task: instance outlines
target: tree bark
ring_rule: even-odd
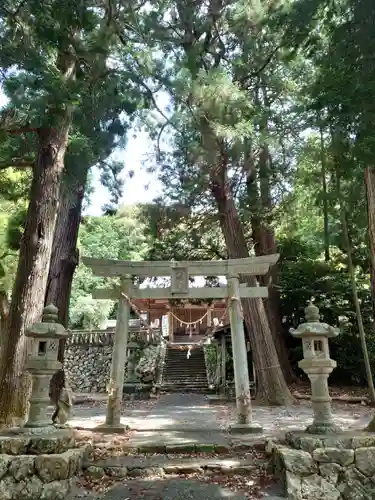
[[[251,217],[252,237],[256,256],[268,255],[277,253],[277,248],[274,230],[271,226],[270,221],[270,213],[272,209],[272,202],[270,186],[270,165],[271,159],[268,147],[265,143],[261,148],[259,159],[259,166],[258,171],[259,175],[260,197],[258,192],[256,171],[255,167],[247,171],[247,194]],[[276,265],[266,275],[260,277],[260,283],[264,286],[269,286],[269,297],[264,299],[264,303],[272,335],[279,359],[286,381],[290,383],[297,381],[294,374],[289,361],[286,345],[281,332],[282,328],[280,310],[280,296],[277,288],[278,274]]]
[[[58,207],[61,176],[64,166],[64,159],[71,119],[68,112],[62,119],[59,127],[38,129],[38,152],[36,164],[34,168],[28,209],[24,233],[21,242],[18,266],[6,328],[6,333],[0,366],[0,426],[16,425],[25,420],[27,412],[27,401],[30,384],[29,378],[24,372],[28,343],[24,334],[26,329],[34,322],[40,320],[43,307],[52,247],[55,224]]]
[[[3,290],[1,290],[0,293],[0,346],[2,343],[2,339],[4,336],[3,334],[6,323],[9,313],[9,301],[7,295],[7,293]]]
[[[77,243],[82,211],[82,206],[87,178],[88,168],[77,169],[74,185],[63,185],[61,190],[59,208],[54,235],[52,253],[45,297],[45,305],[54,304],[58,309],[58,321],[68,328],[69,312],[69,304],[73,277],[79,258]],[[50,386],[50,395],[52,402],[56,405],[66,381],[64,370],[60,370],[53,375]],[[64,360],[65,340],[59,340],[58,360],[63,364]]]
[[[258,391],[257,398],[268,404],[281,405],[286,405],[291,403],[293,399],[286,383],[279,361],[262,299],[244,299],[242,303],[244,319],[250,337],[250,341],[257,373]],[[226,244],[229,258],[244,258],[249,256],[244,231],[234,202],[232,190],[227,175],[225,154],[223,154],[219,165],[210,169],[211,190],[217,205],[220,223]],[[247,281],[252,287],[257,285],[255,277],[248,277]]]
[[[369,357],[361,309],[358,296],[354,265],[352,259],[352,247],[348,231],[346,212],[341,194],[340,177],[337,158],[335,158],[336,170],[336,187],[337,201],[338,199],[342,226],[342,230],[345,242],[347,257],[348,272],[351,281],[353,300],[355,308],[359,334],[360,338],[363,357],[371,402],[375,405],[375,390],[372,372]]]
[[[320,126],[320,146],[321,168],[321,172],[323,195],[323,207],[324,229],[324,238],[325,260],[327,263],[330,259],[330,249],[329,238],[328,203],[327,185],[326,178],[326,170],[327,172],[326,163],[326,157],[324,139],[323,130]]]
[[[369,248],[370,252],[371,276],[371,292],[373,312],[373,317],[375,322],[375,167],[367,167],[365,171],[365,179],[367,198],[367,205],[368,227]]]

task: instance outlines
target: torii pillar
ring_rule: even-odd
[[[125,432],[128,428],[128,426],[121,424],[121,411],[123,395],[123,390],[125,374],[125,366],[127,355],[127,348],[129,332],[130,304],[120,293],[119,300],[116,327],[112,355],[110,377],[108,385],[108,398],[105,422],[94,429],[100,432],[118,433]],[[127,295],[132,287],[132,282],[130,278],[121,278],[121,290]]]
[[[230,319],[232,347],[236,397],[237,417],[237,422],[230,428],[233,433],[261,433],[263,428],[252,421],[252,413],[250,389],[248,368],[247,353],[241,303],[241,294],[239,276],[238,274],[231,274],[227,276],[229,303],[229,315]]]

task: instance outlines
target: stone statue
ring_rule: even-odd
[[[71,410],[73,405],[73,393],[66,382],[64,370],[60,370],[56,372],[52,378],[50,388],[50,397],[53,404],[55,405],[55,409],[52,418],[53,423],[58,425],[62,425],[66,423],[69,419],[71,414]]]

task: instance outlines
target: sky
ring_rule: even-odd
[[[117,149],[113,154],[114,158],[124,162],[124,169],[122,175],[124,182],[123,196],[119,204],[130,205],[143,202],[150,202],[161,193],[161,186],[157,179],[157,175],[148,173],[142,166],[142,162],[151,149],[152,144],[148,137],[147,133],[138,130],[129,132],[128,142],[126,149]],[[90,202],[85,211],[85,215],[101,215],[103,206],[109,202],[110,197],[107,189],[100,184],[100,172],[98,168],[92,167],[94,193],[90,196]],[[6,104],[7,100],[0,88],[0,109]],[[128,173],[130,170],[134,171],[133,177],[129,178]]]
[[[131,205],[142,202],[145,203],[150,202],[161,193],[161,186],[157,178],[157,174],[146,173],[146,169],[142,168],[142,162],[153,146],[146,132],[138,131],[129,134],[128,144],[125,150],[121,149],[117,149],[113,154],[114,159],[124,162],[124,169],[121,177],[124,179],[124,184],[123,195],[120,204],[125,205]],[[93,184],[95,191],[90,197],[90,204],[85,211],[85,215],[101,215],[101,209],[105,203],[109,202],[109,194],[107,189],[100,184],[100,171],[95,166],[92,170],[93,178]],[[127,174],[130,170],[135,172],[131,179]]]

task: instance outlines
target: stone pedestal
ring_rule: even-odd
[[[309,377],[311,384],[311,398],[314,414],[313,424],[306,429],[306,432],[317,434],[336,433],[342,431],[333,421],[331,406],[331,399],[329,394],[328,379],[330,374],[336,366],[336,362],[330,359],[329,350],[328,338],[334,337],[339,334],[339,330],[325,323],[320,323],[319,309],[311,303],[305,310],[306,322],[301,324],[296,330],[292,329],[290,331],[293,336],[302,339],[304,359],[299,362],[299,366]]]
[[[89,450],[85,447],[77,448],[71,429],[60,429],[53,427],[48,430],[38,428],[28,429],[24,428],[18,429],[12,429],[0,433],[0,499],[5,500],[64,500],[69,494],[75,476],[79,475],[84,460]]]
[[[310,379],[311,385],[311,398],[314,414],[313,424],[307,427],[306,432],[314,434],[322,434],[342,432],[342,429],[334,423],[332,413],[331,398],[329,394],[328,378],[332,371],[336,366],[336,362],[332,360],[321,361],[319,367],[313,366],[311,364],[308,360],[302,360],[299,364],[300,368],[303,369]]]

